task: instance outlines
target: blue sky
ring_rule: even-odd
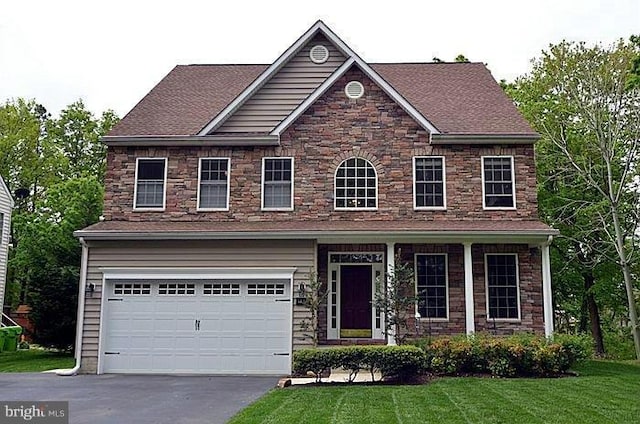
[[[95,114],[111,107],[122,117],[176,64],[205,63],[270,63],[318,19],[322,19],[365,60],[371,62],[428,62],[434,57],[452,61],[460,52],[472,60],[487,63],[495,78],[511,80],[529,70],[531,60],[550,44],[564,40],[610,43],[640,32],[640,0],[470,1],[455,0],[441,1],[371,1],[325,0],[318,2],[273,0],[267,1],[123,1],[22,0],[3,2],[0,18],[0,102],[17,97],[34,98],[54,113],[80,97]]]

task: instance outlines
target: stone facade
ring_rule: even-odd
[[[362,220],[373,221],[398,220],[468,220],[472,219],[511,220],[537,220],[536,181],[533,145],[430,146],[428,134],[399,106],[357,69],[352,69],[310,107],[281,137],[281,147],[236,147],[232,148],[202,147],[159,148],[149,147],[111,147],[108,152],[104,216],[108,220],[153,221],[161,220],[200,221],[219,221]],[[352,156],[364,157],[373,163],[378,174],[378,208],[374,211],[334,211],[334,172],[341,161]],[[482,205],[481,159],[483,155],[514,155],[516,188],[516,210],[484,211]],[[441,155],[445,157],[447,181],[447,211],[413,211],[413,157],[420,155]],[[290,212],[261,211],[261,176],[262,158],[269,156],[294,156],[294,210]],[[198,161],[199,157],[227,157],[231,158],[230,211],[197,212]],[[161,212],[133,212],[133,204],[136,157],[168,157],[168,177],[166,191],[166,209]],[[346,83],[352,80],[362,81],[366,94],[358,100],[347,99],[343,91]]]

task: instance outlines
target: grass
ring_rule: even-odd
[[[426,385],[406,386],[355,386],[299,387],[273,390],[234,417],[229,423],[235,424],[268,423],[399,423],[404,424],[447,423],[640,423],[640,362],[591,361],[578,368],[579,377],[547,379],[442,378]]]
[[[60,368],[71,368],[75,365],[73,356],[69,354],[52,351],[36,349],[29,350],[20,350],[16,352],[0,352],[0,373],[15,372],[38,372]]]

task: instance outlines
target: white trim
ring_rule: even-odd
[[[104,338],[104,329],[106,325],[110,325],[105,320],[105,314],[107,305],[106,302],[106,297],[108,296],[107,289],[107,279],[103,273],[102,279],[101,294],[100,318],[100,322],[98,338],[98,348],[97,369],[96,373],[99,375],[104,373],[104,362],[103,358]]]
[[[151,211],[160,212],[166,209],[167,176],[168,174],[168,157],[137,157],[136,160],[134,180],[134,186],[133,209],[135,211]],[[162,207],[136,207],[137,199],[138,180],[138,176],[139,162],[141,160],[164,160],[164,171],[163,192],[163,196]]]
[[[421,155],[419,156],[413,156],[412,165],[413,163],[413,179],[412,183],[413,201],[413,206],[414,210],[418,211],[425,210],[447,210],[446,181],[446,160],[445,156],[435,155]],[[442,161],[443,178],[442,182],[443,188],[443,206],[417,206],[416,179],[416,160],[422,158],[440,158]]]
[[[542,279],[543,301],[544,320],[545,336],[548,338],[552,337],[554,332],[554,314],[552,296],[552,284],[550,254],[549,250],[552,239],[550,235],[547,242],[541,245],[542,267]]]
[[[472,245],[470,242],[463,243],[464,253],[463,265],[464,269],[464,282],[465,304],[465,323],[467,336],[475,333],[475,316],[474,293],[473,268]]]
[[[257,274],[263,279],[291,279],[297,268],[291,267],[276,268],[268,267],[250,267],[228,268],[199,268],[195,267],[175,268],[148,268],[144,267],[118,268],[105,267],[98,270],[103,273],[105,280],[142,279],[204,279],[255,279]]]
[[[390,293],[393,289],[389,277],[393,274],[394,270],[395,260],[395,242],[386,242],[386,253],[385,257],[386,265],[386,288]],[[397,345],[396,334],[396,328],[389,328],[389,331],[387,335],[387,345]],[[386,323],[386,316],[385,321]]]
[[[354,60],[350,58],[346,61],[297,107],[279,124],[270,132],[270,135],[275,136],[279,136],[322,95],[354,64]]]
[[[13,197],[2,176],[0,176],[0,189],[2,189],[7,195],[11,209],[13,209],[15,205]]]
[[[519,273],[519,257],[518,253],[484,253],[484,266],[485,282],[486,318],[487,322],[520,322],[521,320],[520,282]],[[517,318],[490,318],[488,287],[488,264],[487,257],[490,256],[515,256],[516,274],[517,304],[517,310],[518,314]]]
[[[369,160],[364,157],[360,156],[352,156],[348,158],[341,161],[339,165],[335,168],[334,173],[334,178],[333,182],[334,190],[334,211],[373,211],[378,210],[378,200],[379,194],[378,190],[379,184],[378,173],[376,168],[374,164]],[[351,208],[347,207],[336,207],[337,199],[337,183],[336,185],[337,172],[344,163],[351,159],[361,159],[365,161],[370,164],[374,171],[376,184],[375,191],[375,207],[355,207]],[[345,186],[345,190],[347,189]],[[357,190],[357,186],[355,189]]]
[[[230,203],[230,181],[231,157],[199,157],[198,169],[197,206],[197,212],[218,211],[228,211]],[[201,208],[200,206],[201,180],[202,162],[204,160],[227,160],[227,165],[226,202],[226,206],[223,208]]]
[[[418,256],[444,256],[445,264],[445,281],[446,303],[446,317],[424,317],[420,316],[419,320],[422,322],[448,322],[450,318],[450,309],[449,286],[449,276],[448,257],[448,253],[414,253],[414,273],[415,279],[414,289],[419,303],[418,286],[418,277],[417,266]],[[419,312],[419,305],[416,303],[415,308],[416,317]]]
[[[486,156],[481,156],[481,170],[482,192],[482,202],[483,210],[516,210],[516,185],[515,174],[514,157],[511,155],[488,155]],[[494,207],[486,206],[485,181],[485,158],[510,158],[511,173],[512,195],[513,207]]]
[[[381,88],[430,134],[439,134],[437,128],[430,122],[413,106],[364,61],[334,33],[321,21],[318,21],[292,45],[271,65],[238,96],[203,128],[197,135],[204,136],[220,126],[277,72],[308,42],[320,31],[331,42],[348,58],[352,58],[362,71]],[[299,107],[290,116],[292,121],[298,118],[303,111]]]
[[[294,157],[288,156],[281,157],[262,157],[261,184],[261,211],[294,211],[294,187],[295,161]],[[268,160],[275,160],[290,159],[291,163],[291,190],[290,207],[279,207],[275,208],[271,207],[265,207],[264,203],[265,197],[264,182],[265,184],[265,161]]]

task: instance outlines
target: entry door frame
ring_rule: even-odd
[[[375,308],[373,304],[376,292],[376,279],[383,279],[385,266],[384,257],[384,252],[340,252],[330,251],[327,256],[327,313],[327,340],[336,340],[343,339],[340,337],[341,321],[341,279],[340,265],[361,266],[370,266],[372,270],[371,292],[372,296],[371,300],[372,304],[371,310],[372,338],[381,340],[385,339],[384,332],[384,314]],[[380,262],[331,262],[331,255],[378,255],[382,258]],[[386,286],[385,282],[381,281],[380,287],[383,291]],[[335,306],[335,316],[333,314]]]

